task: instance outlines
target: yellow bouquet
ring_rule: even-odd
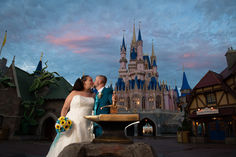
[[[57,134],[55,138],[53,144],[52,142],[52,146],[55,146],[55,144],[58,140],[60,137],[60,133],[64,132],[71,129],[72,127],[72,121],[67,118],[68,117],[61,116],[56,122],[55,127]]]
[[[67,117],[62,116],[59,118],[58,119],[55,125],[56,132],[59,133],[64,132],[72,128],[72,121],[67,118]]]

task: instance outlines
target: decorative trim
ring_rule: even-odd
[[[12,68],[14,80],[16,87],[17,95],[20,99],[21,97],[21,96],[19,88],[18,81],[15,68],[14,64],[12,64]]]

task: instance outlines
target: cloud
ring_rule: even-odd
[[[151,54],[152,39],[154,39],[155,52],[157,56],[158,71],[160,76],[160,80],[167,80],[173,87],[175,78],[178,86],[181,86],[182,80],[182,66],[184,63],[187,76],[189,80],[191,87],[198,82],[203,75],[210,69],[214,71],[219,72],[225,68],[226,64],[224,55],[228,47],[236,45],[235,31],[236,23],[235,1],[226,0],[190,1],[168,1],[160,0],[156,1],[128,0],[123,3],[119,1],[112,1],[102,0],[98,1],[90,0],[77,0],[68,2],[63,0],[61,1],[50,0],[46,2],[42,1],[34,1],[26,0],[12,1],[0,0],[0,17],[1,21],[0,30],[0,39],[4,30],[8,29],[8,35],[7,42],[2,52],[3,56],[10,60],[16,55],[16,64],[28,71],[31,71],[37,66],[42,50],[45,54],[43,61],[48,60],[49,70],[58,72],[72,83],[84,72],[90,74],[94,77],[99,74],[107,75],[114,84],[117,79],[118,75],[120,52],[120,47],[122,39],[122,30],[125,29],[125,39],[127,46],[127,58],[129,58],[129,50],[132,37],[132,28],[135,17],[136,31],[136,37],[139,27],[138,22],[141,21],[140,27],[144,44],[144,53]]]

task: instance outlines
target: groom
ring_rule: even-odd
[[[105,87],[107,80],[106,76],[102,75],[98,75],[95,80],[94,85],[97,91],[95,98],[94,111],[94,115],[105,114],[109,114],[110,112],[110,108],[105,108],[101,109],[101,107],[112,104],[112,99],[115,99],[112,97],[113,91],[113,89]],[[94,123],[94,131],[95,137],[102,135],[102,128],[96,123]]]

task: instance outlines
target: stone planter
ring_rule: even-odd
[[[202,144],[206,143],[206,138],[204,137],[199,136],[201,137],[199,137],[194,136],[190,137],[190,139],[191,143],[196,144]]]
[[[236,144],[236,137],[226,137],[225,140],[225,144]]]

